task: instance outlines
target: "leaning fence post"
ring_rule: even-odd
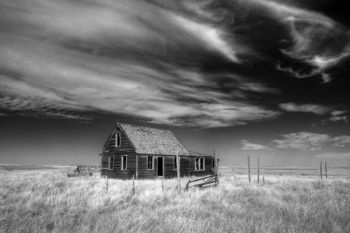
[[[249,182],[251,182],[250,171],[250,159],[249,155],[247,159],[248,161],[248,178]]]
[[[133,174],[132,185],[132,193],[134,196],[135,192],[135,181],[134,176]]]
[[[323,179],[322,172],[322,160],[320,163],[320,178]]]
[[[327,165],[326,161],[324,165],[325,167],[325,174],[326,178],[328,178]]]

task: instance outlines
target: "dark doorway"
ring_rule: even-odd
[[[163,157],[158,157],[158,166],[157,164],[158,168],[158,176],[163,176]]]

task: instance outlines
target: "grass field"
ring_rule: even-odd
[[[219,187],[177,193],[175,179],[164,180],[164,190],[162,190],[162,180],[148,180],[136,181],[136,194],[132,195],[132,181],[109,180],[109,190],[106,194],[106,180],[101,178],[89,177],[67,178],[64,169],[54,169],[50,170],[27,170],[0,171],[0,232],[26,232],[30,233],[41,232],[94,232],[98,233],[113,232],[229,232],[261,232],[265,233],[274,232],[337,232],[350,233],[350,181],[342,178],[334,178],[322,181],[316,178],[308,177],[295,177],[265,176],[265,184],[248,183],[246,178],[241,175],[226,175],[220,178],[220,183]],[[183,186],[188,179],[182,179]]]

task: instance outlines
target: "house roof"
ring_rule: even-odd
[[[135,148],[136,153],[141,154],[169,155],[191,155],[188,151],[169,129],[164,129],[134,125],[122,123],[118,123],[119,126],[124,132],[128,137]]]

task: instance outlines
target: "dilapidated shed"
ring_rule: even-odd
[[[126,179],[134,177],[137,178],[149,178],[164,177],[169,178],[177,176],[177,158],[179,158],[180,172],[180,176],[204,175],[214,174],[215,166],[215,156],[198,153],[188,151],[184,146],[176,137],[171,130],[167,129],[143,126],[121,123],[117,123],[104,145],[101,157],[101,166],[102,164],[101,174],[113,178],[122,178]]]

